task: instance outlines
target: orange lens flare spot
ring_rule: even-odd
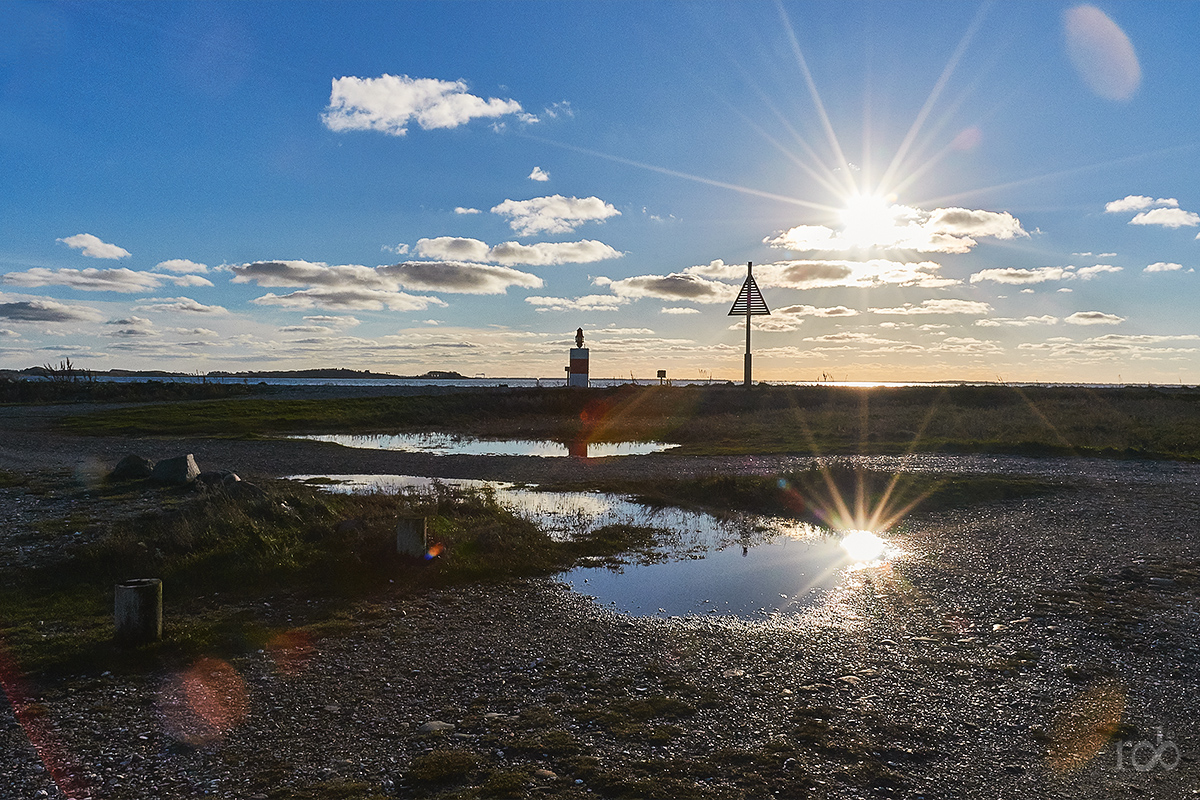
[[[1084,767],[1103,751],[1119,729],[1125,705],[1125,693],[1117,684],[1106,684],[1087,690],[1076,697],[1057,716],[1050,730],[1051,740],[1046,764],[1058,774],[1076,771]]]
[[[439,556],[443,553],[445,549],[443,544],[439,543],[434,543],[428,550],[425,557],[428,561]]]
[[[242,721],[248,712],[248,697],[245,683],[235,669],[226,662],[216,658],[202,658],[186,670],[168,678],[160,694],[158,706],[167,732],[177,740],[193,746],[203,746],[219,740]]]
[[[281,673],[287,675],[294,675],[304,670],[312,656],[315,649],[310,635],[302,631],[286,631],[275,635],[267,643],[266,650],[274,662],[276,669]]]

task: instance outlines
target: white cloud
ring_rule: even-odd
[[[6,319],[13,322],[97,322],[104,318],[99,312],[89,307],[67,304],[47,298],[7,294],[0,293],[0,319]]]
[[[357,326],[362,323],[355,317],[346,315],[336,316],[314,315],[302,317],[305,321],[324,326],[332,326],[340,328],[348,328]]]
[[[408,289],[471,294],[503,294],[509,287],[540,288],[543,284],[542,278],[507,267],[454,261],[407,262],[375,268],[379,274],[396,281],[398,285]]]
[[[778,308],[771,312],[775,315],[808,316],[827,318],[831,318],[855,316],[860,313],[856,310],[844,306],[824,307],[817,307],[810,305],[793,305]]]
[[[1181,227],[1194,227],[1200,224],[1200,214],[1177,208],[1156,208],[1151,210],[1138,213],[1128,224],[1133,225],[1156,225],[1174,229]]]
[[[472,294],[498,294],[513,286],[536,288],[542,285],[542,278],[507,267],[448,260],[444,261],[407,262],[371,268],[359,265],[328,265],[322,262],[288,261],[255,262],[231,267],[234,283],[254,282],[263,287],[309,287],[308,290],[283,296],[269,295],[270,303],[283,305],[289,302],[299,308],[311,303],[325,307],[377,309],[383,306],[408,310],[428,305],[429,299],[415,299],[398,291],[402,288]],[[454,240],[464,247],[471,247],[474,240]],[[398,296],[388,300],[390,293]]]
[[[410,252],[410,245],[403,243],[401,243],[394,246],[384,245],[380,246],[382,251],[389,252],[398,255],[404,255]]]
[[[1128,37],[1118,25],[1101,10],[1092,5],[1082,4],[1066,9],[1062,15],[1068,56],[1079,75],[1095,94],[1105,99],[1122,101],[1129,100],[1136,93],[1141,81],[1141,69],[1135,50]]]
[[[1060,322],[1058,318],[1052,315],[1032,316],[1033,315],[1020,318],[998,318],[980,319],[975,322],[975,325],[981,327],[995,327],[1006,326],[1025,327],[1033,325],[1054,325]]]
[[[482,213],[480,209],[473,208],[469,207],[461,207],[461,206],[454,209],[455,213],[461,215],[469,215],[478,214]]]
[[[485,99],[469,93],[465,82],[385,74],[377,78],[342,77],[333,80],[329,105],[322,115],[322,121],[331,131],[374,130],[397,136],[405,136],[409,123],[414,121],[424,130],[458,127],[475,118],[492,118],[521,113],[521,105],[515,101],[495,98]]]
[[[878,200],[863,198],[844,212],[841,228],[836,229],[822,225],[799,225],[763,242],[773,247],[803,252],[812,251],[838,252],[863,248],[875,248],[889,250],[913,250],[918,252],[965,253],[977,245],[977,238],[991,237],[1003,240],[1028,236],[1017,219],[1007,212],[996,212],[958,208],[941,208],[928,211],[903,205],[890,205]]]
[[[186,259],[170,259],[157,264],[154,268],[180,273],[206,273],[210,270],[207,265]]]
[[[698,309],[690,307],[665,307],[660,310],[660,313],[671,315],[694,315],[702,313]]]
[[[213,286],[211,282],[197,275],[166,275],[130,270],[126,268],[103,269],[87,268],[82,270],[66,269],[51,269],[36,267],[23,272],[8,273],[1,280],[5,283],[26,287],[37,287],[51,285],[61,285],[83,291],[109,291],[127,293],[143,292],[159,288],[164,282],[182,286]]]
[[[636,276],[614,281],[603,277],[596,278],[593,282],[598,285],[607,285],[617,296],[634,299],[645,297],[676,301],[680,300],[701,303],[716,303],[731,302],[737,297],[738,287],[686,273],[676,273],[665,276],[651,275]]]
[[[1155,262],[1145,267],[1143,271],[1149,273],[1161,272],[1178,271],[1183,269],[1181,264],[1170,262]]]
[[[139,305],[134,307],[134,311],[175,312],[209,314],[228,314],[227,310],[220,306],[210,306],[202,304],[195,300],[187,297],[179,297],[175,298],[149,298],[139,301]]]
[[[991,310],[991,306],[985,302],[946,298],[925,300],[919,305],[905,304],[901,307],[885,308],[870,308],[871,313],[893,315],[957,314],[985,315]]]
[[[1076,274],[1083,280],[1090,280],[1100,274],[1123,272],[1123,267],[1108,265],[1096,265],[1094,266],[1081,268],[1077,270]]]
[[[995,268],[985,269],[971,275],[969,281],[973,283],[984,281],[1015,285],[1030,284],[1061,280],[1073,277],[1069,268],[1057,267],[1043,267],[1028,269],[1010,268]]]
[[[446,306],[445,302],[436,297],[411,295],[400,292],[368,289],[356,287],[342,288],[315,287],[282,295],[270,293],[250,301],[259,305],[270,305],[288,308],[322,308],[334,310],[382,310],[386,308],[397,311],[424,310],[431,305]]]
[[[1084,312],[1076,312],[1065,318],[1065,323],[1076,325],[1115,325],[1124,322],[1125,318],[1115,315],[1097,311],[1088,311]]]
[[[1123,268],[1110,265],[1097,265],[1089,267],[1077,268],[1072,265],[1061,267],[1015,268],[991,268],[982,270],[970,276],[970,283],[989,281],[1002,284],[1017,285],[1036,284],[1051,281],[1058,281],[1080,279],[1089,280],[1101,274],[1121,272]]]
[[[525,301],[537,307],[538,311],[614,311],[630,300],[612,295],[587,295],[575,298],[565,298],[534,296],[525,297]]]
[[[129,257],[130,253],[125,249],[113,244],[106,243],[90,233],[82,233],[56,240],[71,248],[82,250],[82,254],[87,257],[105,259],[117,259]]]
[[[440,237],[432,239],[420,239],[417,244],[417,254],[426,257],[497,263],[508,265],[546,266],[568,263],[586,263],[622,257],[622,253],[601,242],[593,240],[584,240],[576,242],[523,244],[515,242],[507,242],[491,247],[478,239],[451,237]]]
[[[543,243],[524,245],[514,242],[503,243],[490,248],[487,259],[503,264],[520,264],[532,266],[541,266],[563,264],[580,264],[612,259],[621,258],[624,254],[608,245],[595,240],[582,240],[577,242]]]
[[[539,182],[545,182],[550,180],[549,173],[544,170],[539,166],[535,166],[527,179]]]
[[[1163,198],[1155,199],[1148,196],[1138,195],[1129,195],[1122,199],[1110,202],[1105,205],[1105,213],[1121,213],[1140,210],[1153,207],[1178,207],[1178,201],[1173,198]]]
[[[521,201],[507,199],[490,210],[494,213],[509,218],[510,227],[521,235],[530,235],[542,232],[555,233],[569,233],[588,221],[601,221],[621,213],[613,206],[593,196],[585,198],[567,197],[557,194]]]

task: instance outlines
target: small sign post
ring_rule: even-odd
[[[746,350],[744,358],[744,385],[748,390],[752,384],[751,325],[751,317],[757,315],[771,315],[763,297],[752,276],[752,262],[747,263],[747,277],[728,315],[733,316],[745,315],[746,335]]]

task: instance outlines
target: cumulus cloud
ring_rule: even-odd
[[[228,314],[227,310],[220,306],[211,306],[202,304],[195,300],[187,297],[179,297],[175,298],[149,298],[139,301],[139,305],[134,307],[135,311],[174,312],[208,314]]]
[[[37,287],[51,285],[61,285],[83,291],[109,291],[127,293],[143,292],[156,289],[166,283],[184,286],[212,286],[211,281],[196,275],[166,275],[130,270],[126,268],[105,269],[87,268],[82,270],[66,269],[49,269],[37,267],[23,272],[10,273],[2,277],[4,283],[27,287]]]
[[[1061,267],[1015,268],[993,268],[985,269],[971,275],[969,281],[973,283],[988,281],[1002,284],[1015,285],[1035,284],[1052,281],[1059,281],[1079,279],[1089,280],[1101,274],[1121,272],[1123,268],[1110,265],[1096,265],[1088,267],[1078,268],[1072,265]]]
[[[535,166],[527,179],[539,182],[545,182],[550,180],[549,173],[544,170],[539,166]]]
[[[1138,213],[1128,224],[1133,225],[1156,225],[1173,229],[1183,227],[1194,227],[1200,225],[1200,214],[1183,210],[1179,208],[1157,208]]]
[[[153,321],[147,318],[134,316],[128,317],[109,320],[104,323],[107,325],[129,327],[143,327],[148,328],[154,325]]]
[[[817,307],[810,305],[793,305],[775,309],[772,313],[778,315],[809,316],[825,318],[846,317],[859,315],[859,311],[844,306],[824,307]]]
[[[206,273],[210,270],[207,265],[186,259],[170,259],[157,264],[155,268],[179,273]]]
[[[612,311],[629,302],[626,298],[610,295],[586,295],[575,298],[566,298],[535,296],[526,297],[525,301],[536,307],[538,311]]]
[[[1007,212],[996,212],[958,208],[941,208],[928,211],[909,206],[895,205],[865,199],[844,212],[842,227],[837,229],[821,225],[799,225],[763,241],[771,247],[804,252],[840,252],[855,249],[911,250],[919,252],[966,253],[976,246],[978,238],[989,237],[1004,240],[1028,236],[1017,219]]]
[[[1151,273],[1160,272],[1179,271],[1183,269],[1181,264],[1170,262],[1155,262],[1145,267],[1143,272]]]
[[[395,280],[398,285],[409,289],[471,294],[503,294],[509,287],[540,288],[543,284],[542,278],[507,267],[454,261],[408,262],[376,268],[379,274]]]
[[[1122,199],[1109,202],[1105,206],[1105,213],[1123,213],[1131,211],[1136,211],[1153,207],[1178,207],[1178,201],[1174,198],[1163,198],[1155,199],[1151,197],[1142,195],[1129,195]],[[1087,253],[1078,255],[1091,255]]]
[[[356,287],[342,288],[315,287],[282,295],[270,293],[250,301],[259,305],[270,305],[294,309],[322,308],[336,310],[382,310],[386,308],[397,311],[424,310],[431,305],[446,306],[445,302],[433,296],[416,296],[401,292],[377,290]]]
[[[887,308],[870,308],[871,313],[893,315],[958,314],[984,315],[990,312],[991,306],[984,302],[946,298],[925,300],[919,305],[905,304],[899,307]]]
[[[997,327],[1006,326],[1025,327],[1035,325],[1054,325],[1058,323],[1060,319],[1052,315],[1033,316],[1032,315],[1021,318],[993,318],[976,320],[975,325],[981,327]]]
[[[414,121],[424,130],[458,127],[476,118],[495,118],[516,113],[527,121],[537,121],[534,117],[522,114],[521,105],[513,100],[494,98],[485,99],[469,93],[466,82],[385,74],[377,78],[341,77],[333,80],[329,105],[322,115],[322,121],[331,131],[374,130],[397,136],[406,135],[410,123]]]
[[[427,307],[431,300],[415,298],[400,292],[401,288],[472,294],[499,294],[514,286],[537,288],[543,284],[542,278],[507,267],[448,260],[444,261],[407,262],[371,268],[359,265],[329,265],[322,262],[286,261],[255,262],[231,267],[234,283],[254,282],[263,287],[309,287],[303,291],[281,296],[272,294],[260,299],[269,304],[309,307],[378,309],[384,306],[399,310],[410,310]],[[474,240],[455,240],[463,247],[471,247]],[[388,300],[389,293],[397,296]]]
[[[607,286],[618,296],[633,299],[646,297],[667,300],[681,300],[702,303],[716,303],[731,302],[736,298],[738,287],[685,272],[662,276],[654,275],[636,276],[614,281],[601,277],[595,279],[594,284]]]
[[[1084,312],[1076,312],[1065,318],[1065,323],[1076,325],[1115,325],[1124,322],[1125,318],[1119,316],[1098,311],[1088,311]]]
[[[469,207],[463,207],[459,206],[454,209],[455,213],[461,215],[469,215],[478,214],[482,213],[480,209],[473,208]]]
[[[90,233],[82,233],[56,240],[71,248],[81,250],[83,255],[87,257],[105,259],[117,259],[129,257],[130,253],[125,249],[113,244],[106,243]]]
[[[584,240],[576,242],[523,244],[512,242],[503,243],[492,247],[477,239],[452,237],[438,237],[433,239],[420,239],[417,244],[417,253],[425,257],[484,262],[494,262],[507,265],[547,266],[568,263],[586,263],[622,257],[622,253],[601,242],[593,240]]]
[[[936,273],[942,266],[934,262],[903,263],[879,258],[865,261],[839,260],[808,260],[786,261],[754,266],[755,281],[763,288],[772,287],[798,289],[845,287],[868,288],[889,285],[937,288],[960,284],[957,280],[941,277]],[[715,260],[706,265],[692,266],[683,271],[688,274],[731,280],[743,280],[745,275],[745,266]]]
[[[591,221],[599,222],[621,214],[615,207],[593,196],[585,198],[567,197],[556,194],[522,201],[508,199],[491,209],[492,213],[509,218],[509,226],[520,235],[531,235],[542,232],[553,233],[570,233],[581,225]]]
[[[1101,10],[1091,5],[1078,5],[1065,11],[1063,17],[1067,53],[1074,68],[1093,93],[1105,99],[1121,101],[1129,100],[1136,93],[1141,81],[1141,69],[1135,50],[1128,37],[1118,25]]]
[[[665,307],[660,310],[660,313],[671,315],[694,315],[702,313],[698,309],[690,307]]]
[[[1090,280],[1100,274],[1115,273],[1123,271],[1122,267],[1110,265],[1095,265],[1095,266],[1079,268],[1076,273],[1082,280]]]
[[[339,316],[311,315],[303,317],[304,320],[318,325],[325,325],[343,328],[355,327],[361,324],[360,320],[352,316],[345,315]]]
[[[0,318],[16,322],[97,322],[103,319],[102,315],[90,307],[66,304],[46,298],[22,298],[18,295],[0,295]]]
[[[831,318],[849,317],[858,315],[859,311],[842,306],[826,307],[817,307],[810,305],[792,305],[774,309],[771,315],[762,317],[754,323],[755,328],[767,331],[790,331],[798,329],[806,317]],[[731,325],[730,329],[745,329],[745,318]]]

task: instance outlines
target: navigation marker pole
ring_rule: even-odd
[[[757,315],[771,315],[763,297],[752,276],[752,262],[747,263],[747,277],[728,315],[735,316],[746,315],[746,350],[744,358],[744,385],[748,390],[752,384],[751,325],[751,317]]]

